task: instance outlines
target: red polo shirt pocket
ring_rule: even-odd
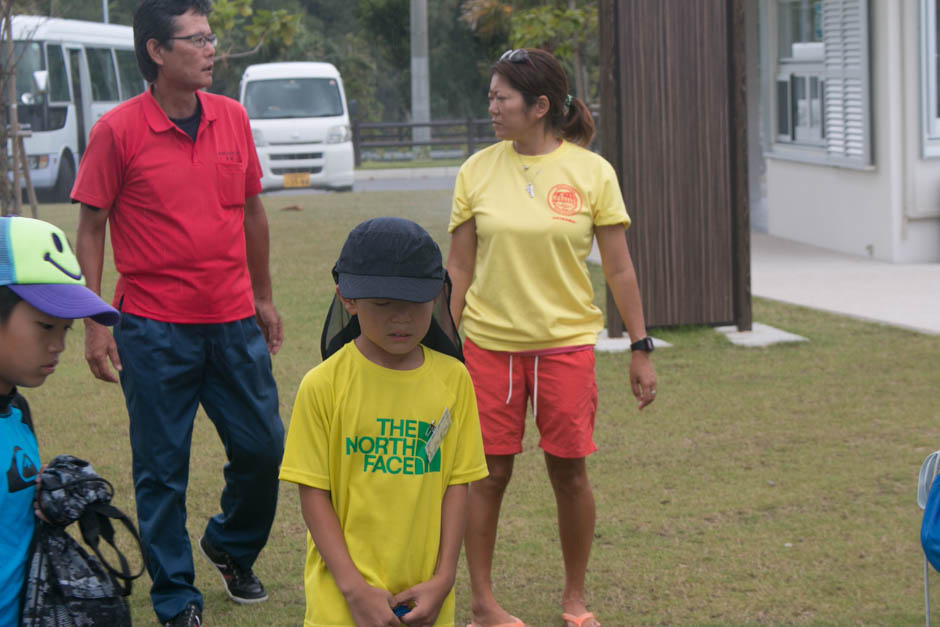
[[[240,208],[244,206],[245,200],[245,169],[243,164],[239,163],[217,163],[218,183],[218,190],[221,205],[226,208]]]

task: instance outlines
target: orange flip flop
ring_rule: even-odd
[[[493,627],[525,627],[525,624],[519,619],[511,615],[513,622],[505,623],[491,626]],[[478,623],[472,622],[467,625],[467,627],[481,627]]]
[[[562,613],[561,618],[568,623],[573,623],[577,627],[583,627],[585,621],[592,619],[596,622],[597,627],[600,627],[600,623],[596,619],[592,612],[586,612],[586,613],[576,616],[566,613]]]

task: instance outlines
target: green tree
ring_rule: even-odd
[[[266,43],[287,46],[291,44],[301,18],[299,7],[293,6],[293,11],[283,8],[265,8],[253,6],[253,0],[215,0],[209,19],[213,32],[225,34],[229,41],[221,40],[216,52],[216,60],[223,60],[246,57],[257,54]]]
[[[541,48],[553,53],[574,78],[576,95],[589,103],[597,97],[598,67],[597,33],[597,3],[592,0],[554,0],[550,2],[503,2],[499,0],[463,0],[462,5],[461,20],[468,25],[480,39],[503,48]]]
[[[301,0],[305,10],[299,34],[294,43],[286,52],[285,60],[324,61],[334,64],[342,75],[347,98],[357,104],[359,118],[371,121],[385,120],[385,100],[379,96],[379,83],[377,77],[390,71],[373,52],[369,34],[362,29],[357,17],[355,4],[344,0]]]
[[[550,51],[574,74],[576,94],[586,102],[591,102],[596,95],[589,87],[588,64],[595,68],[598,64],[596,44],[598,28],[597,23],[597,3],[582,1],[579,6],[577,0],[565,0],[554,5],[547,4],[518,11],[513,15],[511,37],[513,47],[538,47]]]
[[[30,2],[21,2],[20,4],[31,5],[28,12],[35,14],[46,15],[70,19],[76,19],[101,22],[103,18],[102,4],[100,0],[86,0],[82,1],[68,0],[34,0]],[[108,0],[108,11],[109,23],[131,25],[134,10],[138,0]],[[20,11],[16,8],[18,12],[24,13],[28,11]]]
[[[355,4],[344,0],[255,0],[255,6],[262,9],[281,8],[297,18],[296,28],[289,42],[264,43],[252,57],[235,56],[225,59],[216,65],[213,90],[236,98],[239,78],[247,65],[254,63],[289,61],[320,61],[333,63],[342,74],[347,98],[358,102],[361,117],[380,121],[384,110],[381,99],[377,97],[376,78],[382,72],[371,53],[367,34],[363,33],[355,15]],[[227,40],[231,34],[219,31]]]
[[[431,79],[431,102],[432,118],[437,119],[447,118],[486,117],[486,96],[489,81],[488,68],[494,60],[488,44],[476,37],[468,25],[460,20],[461,10],[459,0],[440,0],[429,5],[429,48]]]
[[[434,0],[428,3],[428,37],[431,85],[431,110],[433,119],[462,118],[468,116],[480,117],[485,114],[485,95],[488,78],[481,70],[479,63],[488,65],[489,49],[486,42],[476,37],[468,25],[460,20],[461,0]],[[377,73],[372,79],[375,85],[376,97],[383,103],[384,120],[402,120],[410,117],[410,0],[362,0],[354,11],[362,36],[368,43],[365,49]]]
[[[486,39],[503,41],[507,39],[511,28],[512,5],[498,0],[464,0],[461,9],[461,19],[479,36]]]
[[[347,99],[357,103],[359,118],[374,121],[382,120],[384,111],[383,98],[379,97],[377,76],[388,72],[376,58],[372,51],[368,33],[364,33],[358,18],[356,3],[345,0],[300,0],[303,15],[300,32],[293,46],[286,50],[284,60],[323,61],[334,64],[342,75]]]
[[[459,20],[470,29],[483,52],[476,60],[477,70],[488,86],[490,77],[490,67],[497,58],[509,45],[512,23],[513,5],[497,0],[463,0],[460,4],[460,15]]]
[[[377,72],[373,77],[376,98],[382,103],[383,119],[397,121],[409,119],[410,108],[410,40],[409,36],[410,0],[361,0],[353,13],[366,40],[367,52]]]
[[[248,64],[278,61],[325,61],[333,63],[342,73],[348,98],[357,101],[361,119],[393,121],[408,119],[410,110],[410,79],[409,0],[214,0],[210,22],[219,39],[212,91],[236,98],[241,73]],[[476,29],[462,18],[464,0],[431,0],[428,7],[432,118],[437,119],[485,116],[485,98],[491,62],[509,45],[510,29],[509,13],[504,12],[497,27]],[[16,12],[98,21],[102,20],[101,0],[15,0]],[[130,25],[138,0],[108,0],[110,22]],[[514,6],[528,8],[539,4],[530,0],[524,5],[515,2]]]
[[[212,12],[209,17],[210,27],[219,38],[217,47],[212,91],[236,98],[240,74],[249,63],[265,62],[282,54],[291,46],[299,28],[303,12],[296,0],[273,2],[269,0],[214,0]]]

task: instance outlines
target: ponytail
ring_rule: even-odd
[[[593,117],[588,107],[581,99],[569,96],[570,100],[564,119],[559,128],[562,138],[586,148],[593,140],[596,132]]]

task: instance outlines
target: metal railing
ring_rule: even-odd
[[[442,148],[451,147],[454,156],[468,157],[480,148],[498,141],[493,133],[490,118],[476,118],[468,117],[461,120],[457,119],[433,121],[420,123],[410,122],[364,122],[353,120],[352,127],[355,161],[357,167],[361,165],[363,158],[363,152],[372,149],[394,149],[391,154],[400,154],[406,159],[415,159],[414,155],[396,152],[405,149],[412,152],[417,148]],[[429,140],[420,140],[414,138],[414,129],[428,129]],[[592,111],[595,124],[599,132],[600,128],[599,111]],[[590,149],[600,151],[600,135],[599,133]]]
[[[372,149],[404,149],[413,150],[420,147],[441,148],[451,147],[454,151],[460,151],[462,156],[470,156],[479,148],[498,141],[492,131],[490,118],[468,118],[461,120],[443,120],[419,123],[411,122],[364,122],[354,121],[352,125],[353,140],[356,166],[361,165],[363,152]],[[413,137],[415,129],[426,129],[431,139],[417,140]]]

